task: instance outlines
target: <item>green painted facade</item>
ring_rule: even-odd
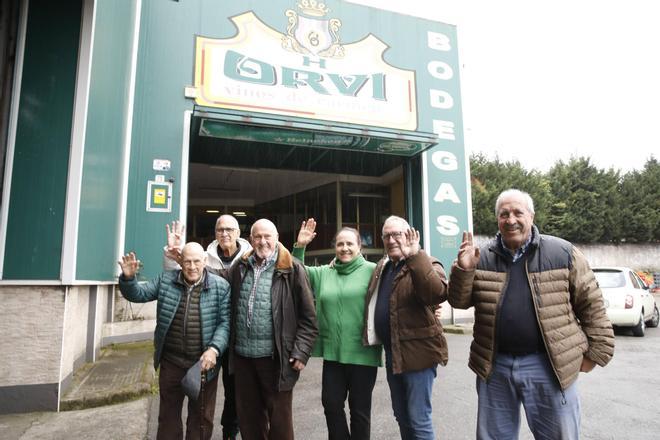
[[[286,33],[287,19],[284,12],[297,6],[293,0],[224,2],[186,0],[181,2],[143,2],[129,185],[133,190],[129,192],[126,244],[126,251],[137,250],[145,263],[145,273],[149,276],[158,272],[164,237],[164,224],[178,217],[184,111],[194,109],[194,100],[184,98],[183,87],[194,83],[194,37],[228,38],[236,34],[236,29],[229,18],[251,10],[265,23],[282,33]],[[445,24],[338,1],[327,1],[331,16],[342,20],[341,39],[344,43],[360,41],[371,33],[390,45],[384,55],[387,62],[398,68],[416,70],[418,116],[418,131],[434,132],[433,118],[455,121],[455,139],[450,141],[441,140],[429,153],[440,150],[453,152],[460,161],[464,159],[458,74],[458,50],[456,46],[456,27]],[[173,169],[164,176],[174,179],[173,214],[145,212],[147,180],[153,180],[152,159],[171,159]],[[455,217],[461,231],[467,228],[465,168],[461,163],[455,171],[434,174],[428,193],[433,197],[435,185],[450,178],[463,203],[430,203],[428,216],[434,218],[441,213]],[[421,160],[413,160],[410,168],[412,175],[411,180],[415,185],[409,210],[415,225],[423,227]],[[457,238],[440,239],[432,224],[430,230],[432,252],[448,266],[455,256],[456,246],[446,247],[447,242],[456,243]],[[438,86],[453,96],[455,105],[448,111],[431,107],[428,91]],[[428,63],[432,60],[442,61],[454,67],[454,77],[448,81],[439,81],[428,72]],[[438,51],[427,47],[428,31],[441,32],[451,40],[451,51]]]
[[[296,0],[248,1],[235,2],[202,0],[163,1],[98,0],[94,3],[94,32],[85,131],[84,151],[76,243],[75,279],[105,282],[115,280],[117,251],[125,227],[124,252],[136,251],[144,264],[143,276],[149,278],[160,271],[166,223],[178,219],[187,194],[181,194],[187,154],[185,114],[195,110],[194,100],[185,97],[184,87],[194,85],[195,36],[224,39],[234,36],[237,30],[230,18],[251,11],[276,32],[287,33],[286,9],[296,9]],[[62,234],[67,191],[67,180],[82,1],[52,2],[31,0],[21,89],[3,273],[3,279],[60,280]],[[393,67],[415,71],[418,132],[433,133],[439,121],[451,121],[453,135],[440,137],[437,145],[422,155],[414,157],[404,164],[409,218],[414,225],[423,230],[429,250],[447,265],[454,259],[461,231],[468,228],[466,170],[462,132],[458,54],[455,26],[334,0],[328,0],[329,16],[341,20],[340,36],[342,44],[357,43],[372,34],[388,46],[382,58]],[[172,183],[172,212],[147,212],[147,185],[158,175]],[[135,73],[131,63],[134,21],[139,12],[139,36]],[[127,147],[124,140],[130,126],[128,180],[124,182],[122,161]],[[438,90],[453,100],[452,106],[434,105],[434,92]],[[152,166],[154,159],[170,160],[171,170],[155,171]],[[433,75],[433,62],[452,67],[452,74]],[[441,35],[446,39],[440,49],[431,47],[429,33]],[[440,198],[435,193],[449,182],[454,197]],[[446,216],[453,228],[438,228],[437,217]],[[449,160],[438,162],[430,160],[436,151]],[[127,197],[125,219],[121,217],[123,198]],[[130,90],[130,77],[135,74],[135,91]],[[133,98],[133,113],[128,112]]]
[[[60,271],[68,169],[81,16],[81,0],[54,2],[47,0],[31,0],[29,6],[14,154],[4,257],[3,278],[11,280],[60,280]]]
[[[89,95],[78,231],[76,276],[77,280],[112,280],[116,271],[116,249],[119,239],[121,193],[124,139],[127,128],[127,117],[130,95],[131,58],[133,39],[133,25],[135,17],[135,2],[131,0],[96,0],[96,18],[93,47],[90,91]]]

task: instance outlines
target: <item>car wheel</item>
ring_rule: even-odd
[[[645,333],[645,323],[643,314],[643,310],[640,314],[639,320],[637,325],[632,328],[632,332],[634,336],[643,337]]]
[[[660,319],[660,314],[656,305],[655,307],[654,305],[654,310],[653,314],[651,318],[646,324],[648,327],[652,327],[653,328],[658,327],[658,326]]]

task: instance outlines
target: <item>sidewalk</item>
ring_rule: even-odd
[[[60,404],[61,412],[48,412],[0,415],[0,439],[27,440],[39,439],[50,440],[93,439],[99,438],[110,439],[148,439],[149,418],[153,415],[151,409],[157,390],[156,376],[153,367],[153,341],[145,341],[137,343],[114,344],[104,348],[96,363],[83,365],[74,375],[73,382],[63,397]]]
[[[153,341],[148,341],[134,343],[114,344],[104,348],[100,357],[95,363],[85,365],[75,373],[72,384],[61,400],[60,407],[61,411],[76,410],[101,406],[132,400],[157,392],[157,385],[155,373],[153,366]]]

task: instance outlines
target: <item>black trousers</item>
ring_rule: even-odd
[[[323,364],[322,381],[322,401],[330,440],[368,440],[370,436],[370,422],[372,395],[377,375],[377,367],[349,364],[344,364],[337,362],[325,360]],[[347,396],[349,405],[350,419],[350,432],[346,418],[344,407]]]
[[[238,418],[237,416],[235,390],[235,378],[233,374],[229,375],[229,357],[228,350],[226,350],[221,359],[222,373],[222,379],[224,391],[224,404],[221,419],[221,423],[223,430],[223,438],[227,438],[231,436],[235,436],[239,431]]]
[[[158,440],[183,439],[182,408],[185,395],[181,385],[181,380],[185,375],[187,370],[163,359],[160,365],[159,379],[160,397],[157,438]],[[213,421],[215,409],[218,379],[217,375],[212,381],[205,383],[204,390],[197,401],[188,400],[188,415],[186,423],[186,440],[196,440],[202,438],[206,440],[211,438],[213,429]],[[204,406],[203,415],[201,409],[202,402]],[[201,435],[202,429],[204,436]]]

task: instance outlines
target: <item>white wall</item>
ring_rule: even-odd
[[[153,301],[148,303],[132,303],[123,298],[123,297],[117,288],[116,290],[114,308],[114,314],[113,321],[148,320],[156,319],[156,307],[157,301]]]
[[[36,384],[50,384],[59,382],[60,360],[62,341],[65,301],[65,288],[60,286],[0,286],[0,334],[4,335],[0,339],[0,387]]]
[[[73,364],[77,361],[84,360],[86,351],[87,335],[87,330],[89,315],[89,286],[74,286],[69,288],[67,295],[67,303],[64,318],[64,329],[63,336],[64,340],[62,356],[61,380],[65,379],[72,374],[75,368],[79,366]]]
[[[640,270],[654,272],[660,272],[660,244],[621,244],[617,245],[613,244],[583,244],[575,243],[575,246],[579,248],[585,255],[591,266],[626,266],[636,270]],[[475,236],[476,242],[480,245],[492,238],[483,236]]]

